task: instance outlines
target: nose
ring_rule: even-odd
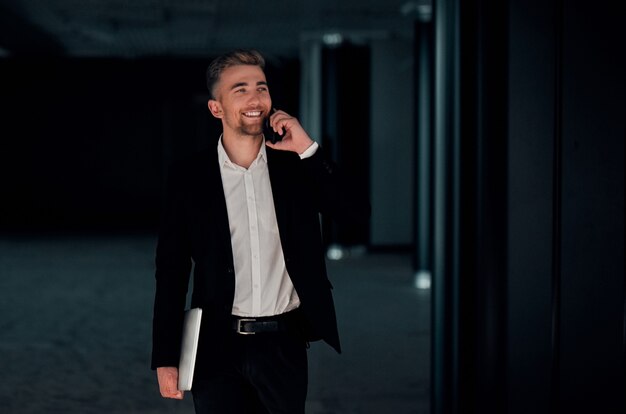
[[[260,94],[258,91],[254,91],[254,92],[250,94],[248,103],[251,105],[258,105],[260,102],[261,101]]]
[[[249,98],[247,103],[249,106],[256,107],[261,105],[265,105],[271,107],[272,103],[271,98],[268,92],[257,91],[253,91],[253,92],[249,94]]]

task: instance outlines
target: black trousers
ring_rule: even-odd
[[[192,390],[196,414],[304,414],[308,380],[307,346],[305,341],[287,332],[258,333],[253,335],[241,335],[233,332],[231,346],[226,355],[214,356],[222,359],[213,372],[205,372],[195,377]]]

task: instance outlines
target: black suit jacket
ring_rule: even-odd
[[[172,166],[169,174],[168,185],[156,255],[156,291],[154,308],[152,368],[178,365],[183,317],[191,267],[193,262],[193,289],[191,306],[203,308],[203,316],[197,366],[207,365],[207,354],[220,354],[228,342],[235,285],[234,267],[228,219],[216,147]],[[295,153],[273,150],[267,147],[268,166],[280,237],[288,273],[301,301],[302,331],[308,341],[323,339],[340,353],[340,346],[331,291],[332,286],[327,277],[318,213],[356,224],[362,223],[369,218],[369,205],[365,196],[357,193],[325,156],[320,148],[312,157],[302,160]]]

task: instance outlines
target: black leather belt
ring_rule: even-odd
[[[293,311],[280,315],[265,317],[260,317],[256,318],[252,317],[245,317],[233,316],[232,328],[237,333],[243,335],[251,335],[259,333],[265,333],[286,331],[288,330],[290,321],[292,321],[295,311]]]

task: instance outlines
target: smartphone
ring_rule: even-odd
[[[285,134],[280,134],[274,131],[270,124],[269,120],[269,116],[265,119],[264,124],[264,128],[263,132],[265,139],[274,144],[279,141],[281,141],[284,135]],[[277,111],[273,107],[271,112],[272,114]]]

